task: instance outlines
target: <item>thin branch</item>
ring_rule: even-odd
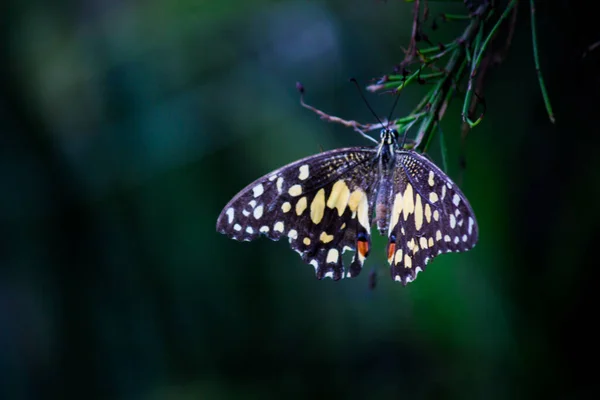
[[[413,18],[412,31],[410,40],[409,45],[404,58],[400,65],[402,69],[411,63],[417,54],[417,37],[419,34],[419,24],[420,4],[420,0],[415,0],[413,8]]]
[[[347,120],[334,116],[328,114],[312,106],[305,103],[304,98],[304,94],[305,90],[302,84],[298,82],[296,85],[297,89],[300,93],[300,104],[304,107],[314,112],[319,115],[321,119],[325,120],[329,122],[342,124],[344,126],[353,128],[353,129],[364,137],[373,142],[378,143],[375,139],[363,132],[372,130],[385,128],[387,125],[385,120],[381,122],[376,124],[363,124],[353,120]]]
[[[518,11],[518,7],[514,7],[509,25],[509,29],[507,33],[504,48],[496,53],[494,59],[494,64],[498,64],[502,63],[506,56],[512,44],[512,41],[514,36],[517,19]]]
[[[532,31],[532,39],[533,49],[535,68],[540,88],[548,115],[551,122],[555,124],[555,120],[551,104],[549,98],[541,71],[539,63],[539,59],[537,41],[536,23],[535,12],[535,7],[534,0],[530,0],[531,27]]]

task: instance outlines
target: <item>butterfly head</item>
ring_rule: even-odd
[[[382,144],[391,145],[397,143],[398,137],[399,135],[397,131],[393,129],[386,128],[381,130],[380,134],[380,138],[382,142]]]

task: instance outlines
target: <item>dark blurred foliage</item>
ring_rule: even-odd
[[[310,103],[338,116],[369,122],[373,120],[348,78],[363,82],[391,71],[408,42],[412,5],[399,1],[353,0],[105,1],[59,2],[7,0],[1,8],[0,121],[0,398],[170,399],[315,397],[376,398],[592,398],[598,337],[596,229],[599,223],[600,159],[597,155],[600,76],[600,48],[583,56],[586,48],[600,39],[597,15],[582,1],[537,1],[541,63],[557,118],[556,126],[547,120],[533,65],[527,1],[521,3],[514,43],[503,65],[490,72],[485,94],[488,110],[485,121],[468,136],[465,173],[460,170],[460,104],[453,105],[442,124],[449,146],[449,175],[459,180],[479,219],[480,244],[472,252],[440,256],[407,288],[389,280],[383,238],[375,237],[372,254],[360,278],[336,282],[315,280],[314,271],[282,242],[237,243],[215,232],[216,217],[232,195],[259,176],[282,165],[324,149],[367,143],[351,130],[325,123],[299,105],[294,82],[303,81]],[[448,40],[461,29],[459,22],[443,24],[428,37],[436,42]],[[419,101],[419,87],[404,92],[395,115],[405,114]],[[388,95],[369,95],[373,107],[384,116],[393,101]],[[463,10],[461,4],[431,3],[432,13]],[[377,288],[370,290],[370,271],[377,272]],[[430,157],[441,162],[437,144]]]

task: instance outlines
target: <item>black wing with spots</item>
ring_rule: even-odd
[[[390,200],[391,212],[389,228],[388,261],[391,266],[391,277],[405,285],[415,279],[418,272],[425,269],[426,264],[441,253],[466,251],[474,247],[478,239],[478,227],[472,208],[464,195],[453,181],[428,159],[413,151],[396,151],[396,166],[393,195]]]
[[[301,255],[304,261],[314,266],[317,278],[330,277],[336,280],[344,276],[342,253],[346,250],[357,251],[346,275],[352,277],[359,274],[370,248],[370,230],[375,188],[378,177],[376,163],[376,148],[357,148],[333,150],[299,160],[261,177],[237,194],[224,208],[217,221],[217,230],[231,238],[242,241],[253,241],[262,233],[274,241],[284,237],[289,238],[291,247]]]

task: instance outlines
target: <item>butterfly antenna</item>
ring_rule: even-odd
[[[396,97],[396,99],[395,99],[389,115],[388,120],[388,127],[391,120],[391,118],[396,107],[398,103],[400,95],[398,94],[400,93],[395,93]]]
[[[372,114],[382,127],[384,126],[383,122],[381,121],[368,102],[364,95],[360,86],[355,78],[351,78],[350,81],[354,83],[358,91],[360,96]]]

